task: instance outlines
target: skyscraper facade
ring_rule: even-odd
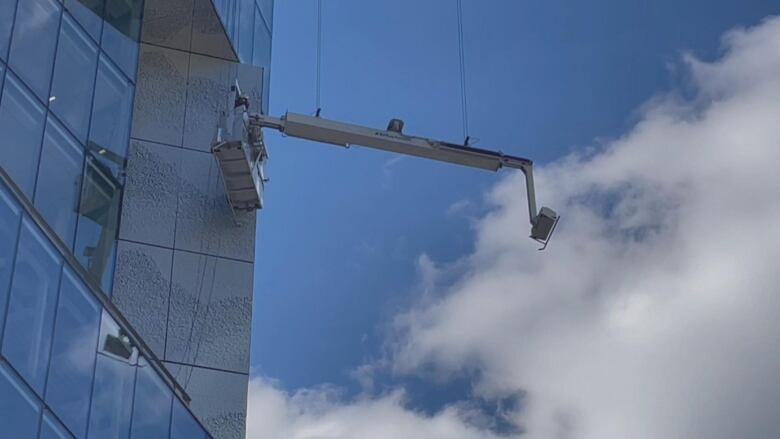
[[[0,438],[239,438],[245,435],[254,252],[255,212],[233,212],[225,198],[222,177],[209,149],[230,87],[238,81],[256,111],[267,111],[273,4],[272,0],[49,0],[0,0]]]

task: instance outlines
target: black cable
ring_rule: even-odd
[[[321,76],[322,54],[322,0],[317,0],[317,45],[316,68],[316,114],[318,118],[321,111]]]
[[[468,144],[469,138],[468,115],[468,105],[466,79],[465,54],[464,41],[463,11],[462,4],[462,0],[457,0],[458,35],[459,51],[460,78],[461,92],[462,122],[464,143]]]

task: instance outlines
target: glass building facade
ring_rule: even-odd
[[[97,282],[110,294],[115,254],[115,240],[122,186],[122,174],[130,129],[142,7],[140,1],[108,0],[93,0],[83,3],[77,0],[3,0],[0,16],[0,64],[2,91],[0,95],[0,132],[5,133],[0,150],[0,163]]]
[[[160,366],[154,367],[155,358],[145,358],[138,346],[143,343],[102,293],[89,274],[73,256],[60,234],[24,196],[22,189],[14,184],[8,174],[2,171],[0,182],[0,437],[17,438],[206,438],[210,436],[182,401],[183,396]]]
[[[214,5],[241,62],[261,66],[269,66],[271,59],[271,41],[273,17],[273,0],[214,0]],[[269,90],[270,82],[270,69],[265,69],[263,76],[265,90]],[[264,104],[266,111],[268,105],[266,93]]]
[[[212,100],[236,79],[248,80],[250,93],[264,111],[268,108],[273,0],[37,0],[0,0],[0,293],[0,438],[230,438],[244,436],[252,274],[254,239],[254,215],[244,219],[242,232],[226,228],[227,217],[209,163],[208,145],[215,119]],[[165,188],[176,188],[171,202],[177,215],[172,224],[158,221],[153,226],[133,213],[143,201],[166,199]],[[170,253],[167,284],[140,269],[130,250]],[[157,186],[144,185],[139,172],[146,165],[156,168],[155,178],[164,174],[166,156],[183,178]],[[237,252],[222,245],[203,245],[198,236],[216,236],[220,243],[252,239]],[[154,27],[183,31],[172,40],[155,40]],[[227,275],[232,283],[214,293],[215,279]],[[149,326],[163,320],[161,344]],[[206,163],[209,181],[197,181],[198,172]],[[183,6],[186,10],[162,11],[170,5]],[[188,301],[190,291],[198,291],[195,304]],[[242,68],[239,62],[261,67],[255,70]],[[179,65],[185,65],[182,77],[174,76]],[[239,322],[226,330],[221,321]],[[201,293],[210,281],[208,297]],[[147,214],[155,208],[142,206]]]

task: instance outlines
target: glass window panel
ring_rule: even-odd
[[[133,417],[131,433],[131,439],[164,438],[168,437],[172,398],[172,392],[143,357],[139,358],[133,410]]]
[[[239,58],[242,62],[251,63],[253,54],[253,43],[254,27],[256,26],[255,11],[255,5],[254,0],[240,0],[240,8],[238,22],[238,50]]]
[[[2,335],[2,331],[5,313],[5,307],[7,300],[13,266],[14,257],[16,250],[16,242],[18,234],[20,212],[19,208],[8,193],[0,186],[0,335]]]
[[[79,143],[69,135],[65,129],[50,116],[45,131],[34,201],[35,206],[58,235],[69,247],[73,244],[76,222],[76,217],[83,165],[83,150]]]
[[[129,77],[135,78],[135,74],[138,55],[138,43],[140,34],[141,16],[143,0],[106,0],[104,16],[107,25],[104,28],[101,45],[106,53],[116,62]]]
[[[8,48],[9,46],[11,33],[14,19],[17,0],[4,0],[0,2],[0,59],[7,60]]]
[[[213,0],[213,3],[219,17],[224,24],[226,15],[225,16],[226,1],[228,0]]]
[[[27,196],[32,199],[36,176],[44,123],[45,110],[15,76],[9,72],[6,76],[0,109],[0,132],[3,138],[4,147],[0,148],[0,164]]]
[[[263,110],[267,115],[269,101],[271,52],[272,42],[270,33],[260,17],[259,10],[256,11],[254,42],[252,64],[263,68],[263,81],[262,102]]]
[[[177,398],[174,397],[171,430],[171,439],[205,439],[205,432],[197,422],[192,415]]]
[[[66,268],[63,273],[52,345],[51,366],[47,382],[46,399],[47,403],[69,429],[78,437],[84,437],[86,433],[90,397],[100,323],[101,307],[71,271]]]
[[[56,0],[19,0],[9,57],[9,63],[12,69],[27,83],[42,101],[48,100],[48,95],[60,16],[60,3]]]
[[[112,318],[104,311],[102,317],[94,385],[93,390],[88,436],[89,439],[127,439],[130,431],[134,386],[136,373],[134,364],[137,358],[137,351],[128,344],[122,332]]]
[[[227,19],[222,21],[225,25],[226,32],[231,40],[231,41],[235,42],[235,30],[236,28],[235,19],[237,12],[237,0],[226,0],[225,11],[225,15]]]
[[[69,16],[65,14],[62,22],[59,40],[49,107],[82,142],[86,140],[89,124],[98,52],[98,48],[91,40]]]
[[[113,276],[116,247],[116,243],[122,187],[113,170],[103,162],[88,154],[85,169],[81,200],[79,207],[79,216],[75,250],[75,256],[100,285],[105,293],[110,295]]]
[[[129,136],[133,98],[133,86],[124,74],[105,56],[101,56],[98,68],[93,109],[88,148],[96,154],[103,155],[114,162],[119,168],[123,168],[123,161],[126,154]],[[104,149],[115,154],[110,155],[106,152],[100,153]]]
[[[0,426],[4,437],[24,439],[35,438],[37,434],[40,414],[40,405],[37,399],[15,375],[6,365],[0,363]]]
[[[273,14],[274,0],[258,0],[258,4],[265,20],[270,28],[273,29]]]
[[[52,414],[45,410],[41,426],[40,439],[71,439],[72,437],[62,425],[56,420]]]
[[[81,26],[98,42],[100,38],[100,34],[103,24],[102,16],[103,14],[104,0],[64,0],[64,4],[66,8]]]
[[[7,312],[5,331],[3,335],[2,353],[19,373],[38,394],[42,394],[48,363],[55,307],[60,273],[61,259],[46,239],[29,220],[23,219]]]

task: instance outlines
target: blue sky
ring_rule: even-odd
[[[393,155],[357,148],[348,150],[269,135],[271,181],[258,222],[252,362],[255,373],[275,379],[287,390],[329,383],[357,392],[358,388],[349,371],[381,356],[389,319],[415,299],[418,289],[418,258],[424,253],[437,262],[454,261],[474,250],[473,228],[469,218],[485,214],[484,195],[502,176],[410,158],[398,160]],[[762,17],[780,11],[776,1],[603,1],[583,2],[499,0],[487,2],[464,0],[466,59],[471,136],[479,139],[477,146],[529,157],[542,164],[619,136],[636,120],[635,110],[655,94],[668,89],[686,90],[686,75],[676,73],[682,52],[690,52],[705,60],[717,58],[721,34],[736,26],[757,24]],[[408,133],[457,141],[462,140],[455,0],[372,2],[357,0],[325,0],[322,97],[324,117],[381,127],[392,117],[404,118]],[[271,111],[275,116],[288,110],[307,114],[315,110],[316,5],[314,1],[278,1],[275,5]],[[445,385],[419,380],[408,381],[413,400],[423,409],[439,406],[468,392],[467,378]],[[463,206],[453,215],[451,205]]]

